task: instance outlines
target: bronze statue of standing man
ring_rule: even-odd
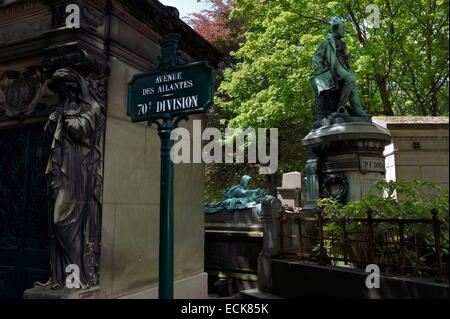
[[[342,39],[345,35],[344,23],[342,19],[335,17],[331,19],[331,26],[332,34],[326,39],[319,44],[313,57],[314,76],[312,80],[313,85],[316,95],[319,96],[322,91],[333,90],[339,90],[338,99],[338,110],[350,110],[353,115],[360,116],[369,116],[362,108],[358,90],[356,86],[356,78],[350,66],[346,45]],[[346,108],[347,100],[350,104],[350,109]]]

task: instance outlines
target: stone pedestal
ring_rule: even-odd
[[[314,210],[317,198],[326,197],[332,197],[343,203],[360,198],[369,191],[374,180],[384,179],[385,169],[384,147],[390,143],[391,138],[389,130],[370,122],[350,122],[330,125],[314,129],[305,137],[302,143],[308,149],[310,156],[306,165],[306,182],[307,192],[304,211]]]

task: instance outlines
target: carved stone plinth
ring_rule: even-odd
[[[360,198],[369,191],[374,180],[384,178],[385,172],[385,161],[383,153],[385,146],[390,143],[391,137],[389,131],[374,123],[360,122],[351,122],[329,125],[313,130],[303,139],[303,145],[308,149],[310,156],[306,166],[306,185],[307,189],[305,211],[314,211],[316,199],[323,197],[332,197],[343,203]]]

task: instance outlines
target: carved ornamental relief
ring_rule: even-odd
[[[0,73],[0,120],[21,120],[32,117],[46,116],[52,111],[51,98],[51,93],[47,90],[48,79],[40,66],[30,66],[23,72],[10,70]]]

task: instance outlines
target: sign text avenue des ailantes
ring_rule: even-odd
[[[214,72],[207,62],[203,61],[189,64],[178,65],[163,70],[159,69],[150,72],[136,75],[129,84],[128,103],[128,114],[134,122],[145,121],[162,118],[169,113],[172,117],[196,113],[206,112],[208,106],[213,103],[214,91]]]

